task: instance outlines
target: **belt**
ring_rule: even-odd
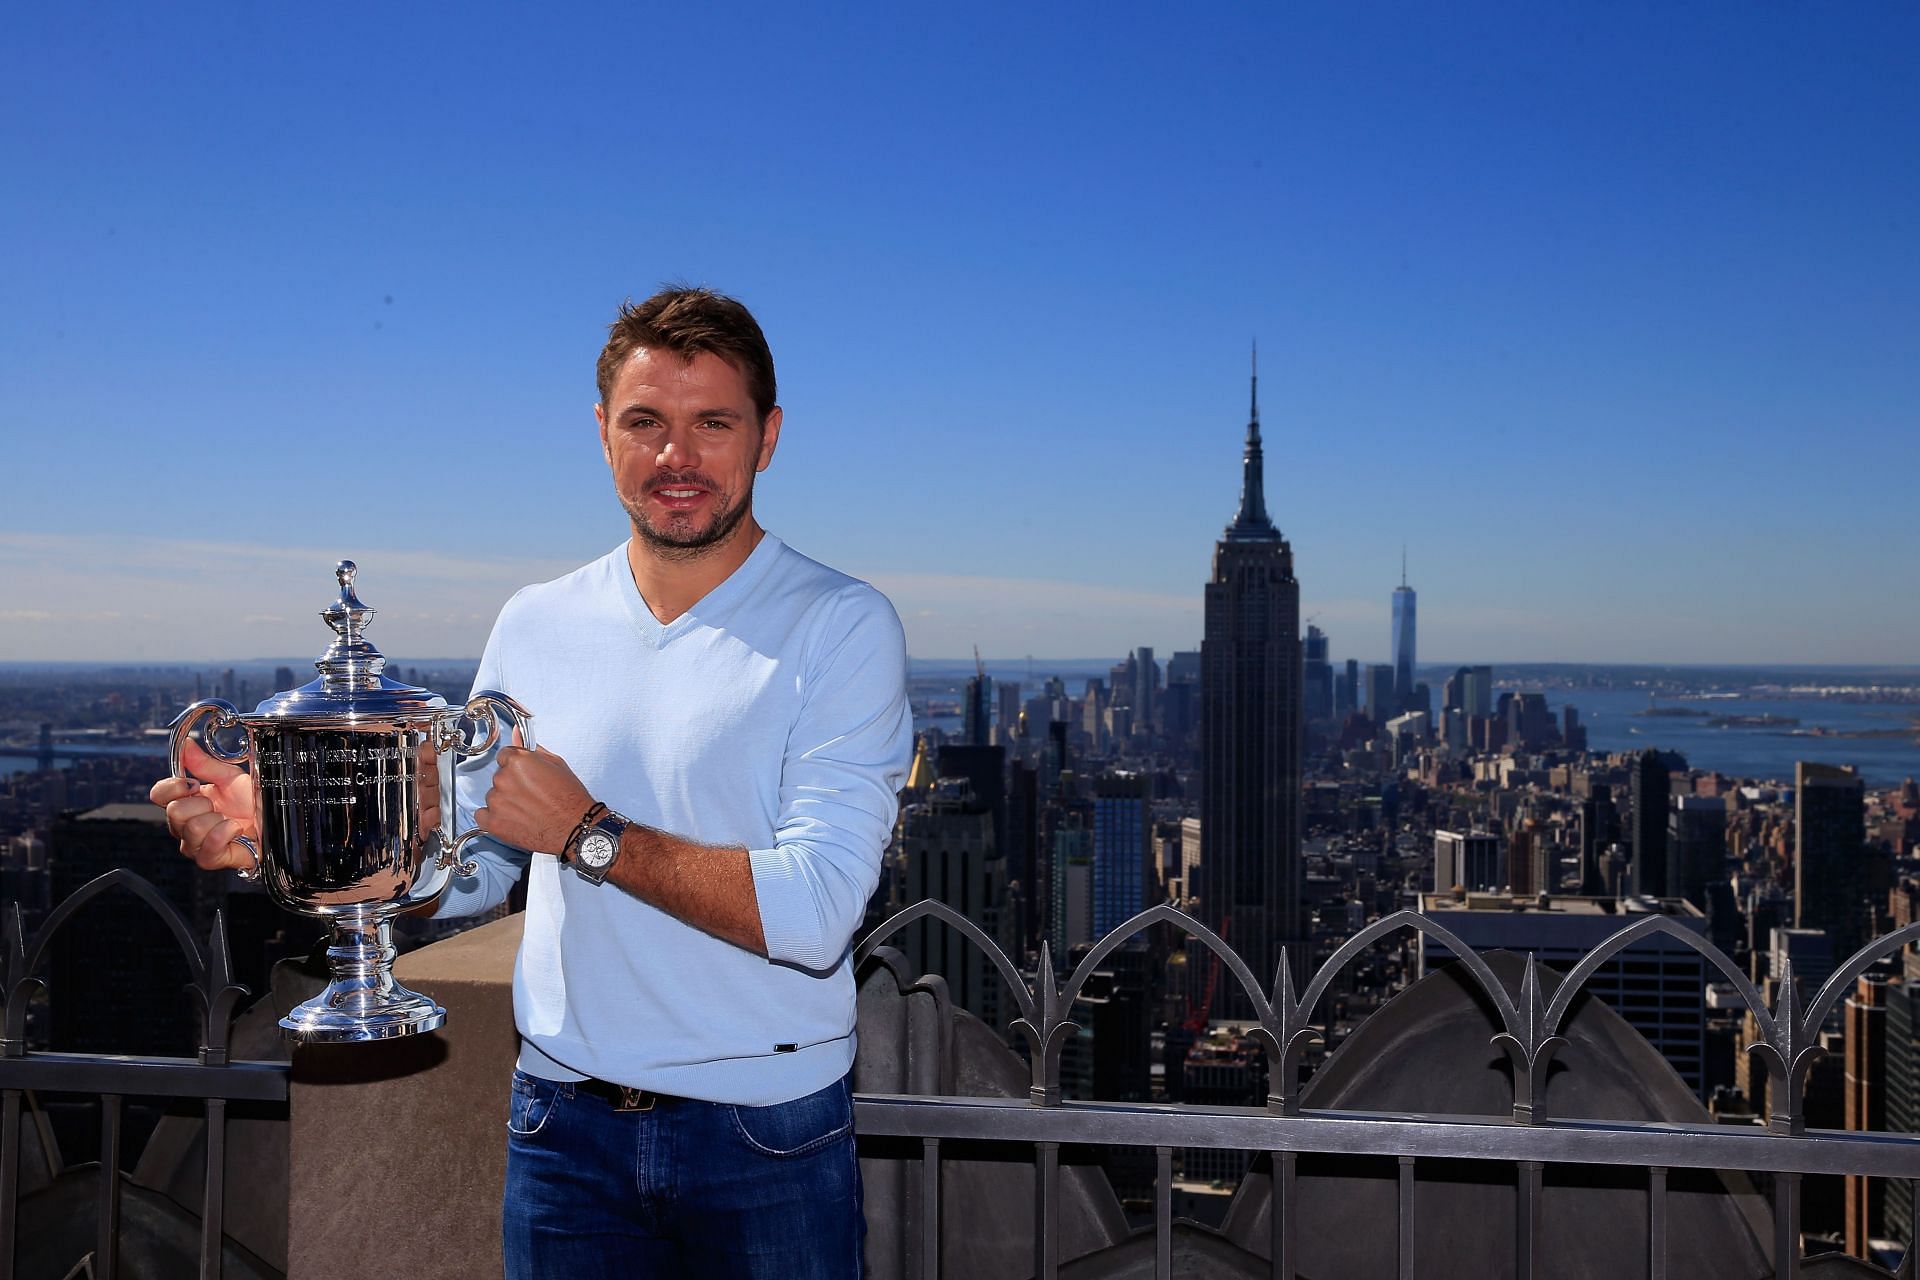
[[[590,1077],[573,1083],[575,1091],[604,1099],[616,1112],[645,1112],[659,1106],[686,1102],[692,1100],[679,1096],[662,1094]]]

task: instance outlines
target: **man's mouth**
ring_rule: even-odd
[[[710,495],[711,491],[708,487],[695,483],[663,483],[654,485],[649,491],[650,498],[660,506],[671,512],[690,512],[701,506]]]

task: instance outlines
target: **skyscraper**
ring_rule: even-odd
[[[1335,696],[1335,716],[1343,716],[1358,709],[1361,704],[1359,665],[1356,659],[1348,658],[1345,663],[1344,671],[1336,681]]]
[[[1803,761],[1795,769],[1795,839],[1794,878],[1796,927],[1826,930],[1837,961],[1848,956],[1871,935],[1867,866],[1864,783],[1856,769]]]
[[[1902,981],[1888,985],[1885,995],[1887,1007],[1884,1050],[1886,1096],[1884,1102],[1885,1125],[1888,1130],[1907,1134],[1920,1133],[1920,954],[1907,947],[1896,960],[1903,970]],[[1910,1198],[1897,1195],[1887,1197],[1885,1207],[1885,1230],[1894,1238],[1910,1242],[1914,1237],[1913,1207]]]
[[[1117,772],[1104,775],[1094,782],[1093,835],[1092,933],[1097,940],[1147,907],[1147,871],[1151,827],[1148,776],[1139,773]]]
[[[1577,708],[1570,704],[1563,706],[1562,746],[1569,751],[1585,751],[1587,744],[1586,731],[1580,720]]]
[[[963,743],[973,746],[988,746],[991,741],[992,682],[981,666],[975,675],[966,682],[963,706]]]
[[[1682,794],[1673,797],[1670,810],[1667,846],[1669,896],[1685,897],[1711,916],[1709,885],[1725,879],[1727,811],[1725,798]]]
[[[995,687],[996,719],[991,740],[994,745],[1009,746],[1017,736],[1022,708],[1022,685],[1017,682],[1002,681]]]
[[[1140,647],[1133,654],[1133,688],[1131,698],[1134,726],[1140,730],[1146,730],[1158,723],[1160,683],[1159,669],[1151,647]]]
[[[1416,637],[1416,593],[1406,582],[1405,554],[1403,549],[1403,566],[1402,581],[1392,594],[1392,621],[1391,654],[1394,672],[1395,713],[1408,709],[1414,694],[1415,684],[1414,676]]]
[[[1633,881],[1636,892],[1657,897],[1673,896],[1675,892],[1669,877],[1667,842],[1671,796],[1669,764],[1659,752],[1648,750],[1639,754],[1629,779],[1634,821],[1631,836]]]
[[[1192,750],[1194,729],[1198,719],[1200,658],[1198,651],[1176,651],[1168,663],[1161,712],[1161,725],[1178,759],[1186,760]]]
[[[1461,668],[1455,675],[1461,682],[1461,709],[1470,717],[1485,717],[1491,714],[1493,703],[1492,697],[1493,685],[1492,667],[1487,664]]]
[[[193,1017],[177,993],[190,976],[175,940],[161,918],[131,894],[110,894],[86,909],[92,932],[69,928],[53,934],[48,977],[60,998],[50,1001],[49,1042],[54,1050],[88,1053],[123,1052],[136,1045],[171,1055],[191,1054],[196,1041]],[[145,804],[109,804],[86,812],[62,814],[50,831],[51,901],[63,902],[99,874],[129,866],[159,887],[162,894],[176,904],[193,903],[202,884],[190,864],[178,856],[161,811]]]
[[[1398,714],[1397,682],[1394,668],[1386,664],[1372,664],[1364,671],[1364,706],[1367,717],[1377,726],[1381,726]]]
[[[1205,627],[1202,648],[1202,834],[1205,877],[1201,919],[1228,938],[1264,984],[1273,980],[1280,945],[1293,943],[1293,964],[1300,966],[1302,874],[1299,811],[1303,733],[1299,592],[1289,545],[1267,516],[1263,487],[1263,452],[1258,420],[1256,372],[1243,459],[1243,486],[1238,513],[1215,548],[1212,578],[1205,588]]]
[[[1332,667],[1328,660],[1329,645],[1327,637],[1318,627],[1309,624],[1304,645],[1304,687],[1303,692],[1306,718],[1310,721],[1331,719],[1335,705]]]
[[[1012,942],[1006,891],[1006,864],[997,847],[994,812],[963,777],[941,777],[928,799],[905,810],[903,826],[908,902],[932,897],[948,904],[1004,945]],[[927,919],[906,929],[901,941],[914,971],[943,974],[954,1003],[995,1026],[1001,1025],[1006,990],[986,955],[955,930]]]
[[[1881,1131],[1887,1128],[1888,993],[1899,986],[1900,978],[1882,970],[1860,975],[1844,1004],[1844,1057],[1843,1102],[1845,1129],[1853,1131]],[[1870,1257],[1869,1239],[1882,1235],[1885,1226],[1886,1180],[1850,1174],[1845,1180],[1845,1243],[1855,1257]]]

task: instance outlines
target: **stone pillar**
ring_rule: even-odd
[[[290,1280],[334,1280],[341,1276],[405,1275],[420,1280],[470,1280],[503,1274],[499,1231],[511,1073],[518,1052],[510,985],[524,920],[518,913],[401,957],[394,970],[402,984],[431,996],[447,1010],[446,1024],[437,1032],[385,1042],[339,1046],[301,1045],[294,1053],[289,1102],[291,1136],[288,1247]]]

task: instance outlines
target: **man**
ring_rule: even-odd
[[[854,995],[849,945],[877,879],[911,745],[903,636],[894,610],[876,590],[806,559],[763,530],[752,514],[753,479],[772,462],[781,426],[771,357],[758,325],[740,303],[706,290],[671,289],[619,314],[598,364],[600,442],[633,532],[623,547],[563,578],[520,591],[500,613],[476,682],[509,693],[535,713],[541,747],[503,746],[493,764],[461,777],[458,807],[490,836],[476,843],[478,875],[454,881],[438,913],[469,914],[496,905],[524,870],[529,879],[525,932],[513,988],[522,1051],[513,1083],[503,1237],[509,1274],[518,1277],[680,1275],[818,1277],[858,1275],[864,1228],[851,1126]],[[251,865],[238,845],[253,811],[245,780],[195,756],[200,784],[165,780],[152,789],[185,853],[207,868]]]

